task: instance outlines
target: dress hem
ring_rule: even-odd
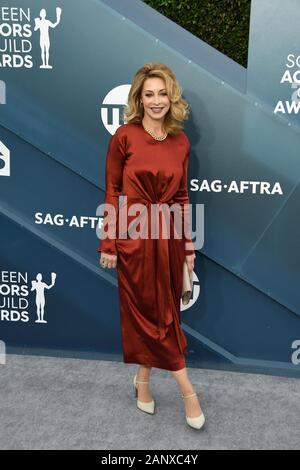
[[[123,362],[126,363],[133,363],[146,366],[172,371],[180,370],[186,367],[186,362],[185,358],[183,358],[174,362],[168,364],[166,363],[162,364],[162,362],[151,359],[144,358],[141,356],[136,355],[131,357],[126,356],[126,358],[123,354]]]

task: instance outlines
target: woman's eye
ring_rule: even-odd
[[[149,94],[146,94],[146,97],[150,97],[153,95]],[[166,93],[161,93],[161,94],[166,96],[168,94]]]

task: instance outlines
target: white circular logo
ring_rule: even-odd
[[[103,101],[101,109],[101,118],[104,126],[108,132],[112,135],[114,134],[118,127],[125,123],[121,121],[121,112],[126,104],[127,104],[128,96],[131,86],[130,84],[125,84],[114,88],[106,95]]]

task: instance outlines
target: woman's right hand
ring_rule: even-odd
[[[99,261],[100,265],[104,268],[115,268],[117,264],[117,255],[113,255],[105,253],[106,252],[101,252],[101,256]]]

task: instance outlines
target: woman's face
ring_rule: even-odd
[[[165,86],[165,81],[158,77],[152,77],[145,80],[142,91],[141,95],[141,99],[143,103],[144,111],[145,115],[152,119],[157,120],[163,120],[168,111],[170,107],[170,103]]]

